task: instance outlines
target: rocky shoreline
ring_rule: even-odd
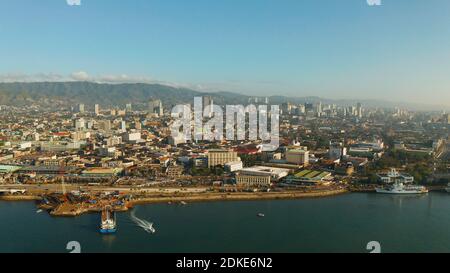
[[[153,203],[174,202],[194,202],[217,201],[229,201],[262,200],[296,199],[307,198],[317,198],[337,195],[350,192],[346,189],[334,189],[332,190],[316,191],[311,192],[297,191],[275,192],[240,193],[211,193],[193,194],[182,196],[157,196],[140,198],[132,201],[133,205]]]

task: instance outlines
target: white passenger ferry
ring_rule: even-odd
[[[384,187],[375,188],[377,193],[392,194],[420,194],[427,193],[428,189],[423,186],[417,185],[406,184],[404,181],[405,180],[402,175],[399,174],[395,169],[391,169],[391,170],[387,175],[385,178],[391,182],[390,184]]]

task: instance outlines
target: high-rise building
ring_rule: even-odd
[[[94,111],[95,115],[99,115],[100,113],[100,109],[99,104],[95,104],[94,107]]]
[[[86,126],[85,120],[82,118],[75,120],[75,130],[77,131],[81,131],[85,129],[85,124]]]
[[[362,107],[361,103],[358,102],[356,108],[356,115],[358,118],[362,118]]]
[[[126,122],[125,121],[121,121],[120,126],[120,131],[122,132],[126,132]]]
[[[107,131],[110,131],[111,129],[111,121],[109,120],[99,120],[97,126],[99,130]]]
[[[313,111],[314,107],[315,106],[311,103],[305,103],[305,110],[306,112]]]
[[[152,114],[156,114],[160,116],[163,116],[163,106],[161,100],[156,100],[156,99],[154,100],[150,100],[148,104],[148,113]]]
[[[348,114],[351,116],[356,116],[356,108],[355,106],[351,106],[349,107],[348,108]]]
[[[301,104],[300,105],[299,104],[297,108],[298,114],[304,114],[305,112],[305,105]]]
[[[136,119],[134,123],[134,126],[136,130],[141,130],[142,128],[142,124],[140,120],[138,119]]]
[[[316,112],[318,116],[320,116],[322,112],[322,103],[319,101],[317,104],[316,108]]]
[[[343,145],[343,143],[339,142],[330,142],[329,151],[329,158],[332,159],[339,159],[347,154],[347,150]]]
[[[85,105],[83,104],[79,104],[78,109],[78,110],[80,113],[84,113],[85,109]]]
[[[450,114],[446,113],[444,114],[443,115],[442,120],[444,124],[450,124]]]
[[[283,115],[286,115],[291,114],[292,108],[293,110],[293,105],[291,103],[287,102],[281,105],[281,111]]]
[[[130,103],[126,104],[126,111],[132,111],[132,105],[133,104]]]
[[[92,129],[94,124],[94,121],[93,120],[89,120],[86,124],[86,128],[88,129]]]

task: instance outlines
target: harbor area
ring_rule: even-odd
[[[93,195],[87,194],[81,194],[77,195],[72,193],[62,194],[58,194],[44,195],[40,201],[38,201],[38,208],[44,210],[49,211],[52,216],[77,216],[85,213],[96,212],[101,212],[104,207],[109,206],[115,211],[127,211],[131,206],[128,195],[121,195],[117,192],[114,193],[100,194]]]
[[[274,199],[286,199],[307,198],[324,197],[349,192],[345,187],[315,187],[275,189],[258,191],[246,189],[201,187],[184,187],[174,188],[154,187],[144,188],[116,187],[112,188],[110,187],[97,185],[93,186],[79,186],[71,184],[65,185],[66,193],[60,192],[61,185],[57,185],[49,184],[44,186],[28,185],[19,191],[10,189],[0,188],[3,192],[0,196],[0,200],[10,201],[31,200],[35,200],[38,211],[47,211],[51,216],[73,217],[88,213],[100,213],[104,207],[110,207],[113,212],[122,212],[127,211],[137,204],[154,203],[158,203],[179,204],[184,205],[188,202],[213,201],[261,200]]]

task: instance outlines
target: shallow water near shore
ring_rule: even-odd
[[[135,224],[130,218],[130,212],[117,214],[118,232],[114,235],[101,235],[98,231],[100,214],[88,214],[73,218],[52,217],[45,212],[37,213],[34,202],[0,202],[0,252],[71,252],[65,248],[69,241],[78,241],[81,245],[81,252],[261,252],[370,252],[365,248],[369,241],[380,241],[382,252],[450,252],[450,194],[436,192],[418,196],[383,195],[371,193],[354,193],[321,198],[290,200],[274,200],[190,203],[185,206],[174,204],[151,204],[138,206],[134,209],[137,217],[154,223],[156,233],[150,234]],[[263,213],[266,217],[257,217],[257,213]]]

